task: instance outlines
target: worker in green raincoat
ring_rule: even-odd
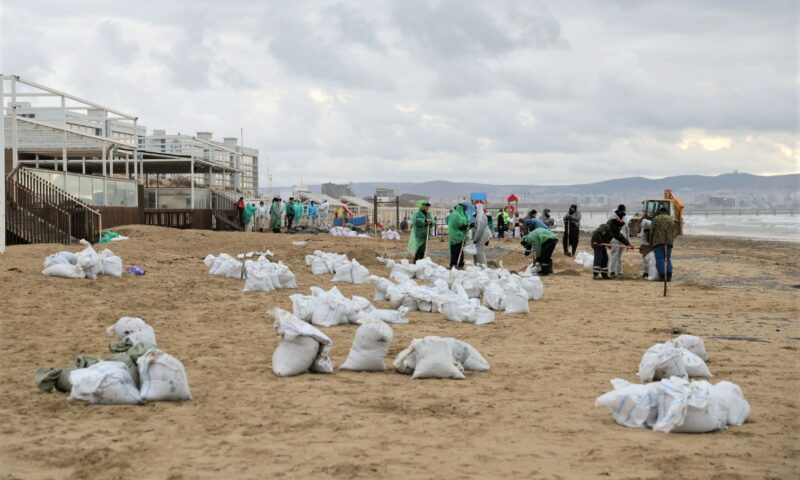
[[[296,203],[294,204],[295,212],[294,216],[294,220],[297,225],[300,225],[300,223],[305,214],[304,211],[304,207],[300,199],[297,199]]]
[[[552,264],[552,255],[557,243],[557,238],[554,232],[546,227],[541,227],[535,229],[524,236],[521,243],[525,249],[525,256],[529,256],[532,250],[535,254],[535,259],[540,267],[539,276],[545,276],[553,273]]]
[[[274,233],[280,233],[281,221],[281,198],[275,197],[272,201],[269,214],[270,218],[269,229]]]
[[[255,218],[255,214],[257,210],[256,204],[247,204],[244,209],[243,214],[243,220],[245,227],[244,231],[249,232],[253,231],[253,226]]]
[[[412,230],[409,236],[408,247],[409,253],[414,253],[414,262],[423,259],[425,255],[426,245],[430,232],[432,221],[432,217],[429,211],[431,203],[421,199],[418,204],[419,208],[411,217],[411,222]]]
[[[466,233],[469,227],[469,220],[466,213],[467,206],[460,202],[454,207],[453,212],[449,215],[448,226],[448,232],[447,234],[450,247],[450,268],[455,267],[459,269],[463,268],[464,264],[464,258],[462,251],[466,237]]]

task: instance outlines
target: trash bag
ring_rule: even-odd
[[[187,377],[183,364],[176,358],[158,349],[151,349],[137,359],[138,370],[141,383],[140,392],[142,399],[149,401],[180,401],[192,399]]]
[[[380,320],[370,318],[362,319],[362,323],[357,330],[349,353],[345,361],[339,369],[355,371],[381,371],[385,370],[384,360],[388,352],[393,336],[393,332],[390,326]]]
[[[114,255],[109,249],[104,249],[99,255],[102,266],[102,270],[104,275],[115,277],[121,277],[123,272],[123,262],[121,257]]]
[[[69,381],[72,386],[69,399],[73,400],[86,401],[93,404],[139,404],[144,403],[126,365],[120,362],[110,361],[101,361],[87,368],[76,369],[70,372]]]
[[[81,267],[85,274],[86,278],[94,280],[97,277],[98,271],[102,267],[102,263],[100,262],[98,254],[86,240],[80,240],[81,245],[84,245],[84,249],[76,255],[77,259],[77,265]]]

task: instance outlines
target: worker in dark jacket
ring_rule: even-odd
[[[591,240],[591,244],[594,252],[593,277],[595,280],[606,279],[610,278],[607,271],[609,257],[607,250],[612,239],[616,239],[630,249],[633,248],[628,240],[621,232],[624,222],[618,218],[612,218],[605,223],[600,225],[593,233]]]
[[[502,210],[500,210],[497,216],[497,226],[498,238],[504,238],[504,233],[507,227],[505,220],[506,216]]]
[[[577,205],[572,204],[567,213],[563,218],[565,230],[562,243],[563,247],[564,255],[574,257],[576,252],[579,241],[581,214],[578,210]],[[571,246],[571,255],[569,249]]]
[[[652,221],[650,229],[650,237],[649,242],[655,255],[656,265],[659,275],[663,280],[665,273],[667,281],[671,281],[673,268],[672,270],[671,254],[675,236],[675,222],[668,212],[666,208],[662,207],[658,212],[658,214]]]

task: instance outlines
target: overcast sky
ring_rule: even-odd
[[[149,129],[162,128],[173,134],[212,130],[217,138],[244,135],[246,144],[261,149],[262,186],[266,185],[267,157],[275,185],[332,181],[477,181],[489,183],[566,184],[637,175],[656,177],[683,174],[720,174],[735,170],[761,174],[799,173],[800,145],[798,134],[798,2],[793,0],[643,1],[380,1],[172,1],[2,0],[2,72],[16,74],[138,116]]]

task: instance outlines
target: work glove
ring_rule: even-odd
[[[463,231],[467,231],[468,229],[468,225],[461,225],[460,227],[459,225],[459,230]]]
[[[526,257],[530,255],[531,253],[531,251],[530,250],[526,250],[524,253],[524,257],[525,255]]]

